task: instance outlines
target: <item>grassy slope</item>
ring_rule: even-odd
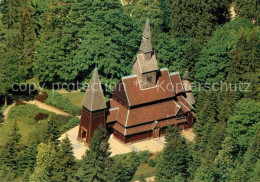
[[[146,163],[142,163],[137,169],[135,174],[132,180],[133,181],[140,179],[141,176],[146,178],[149,177],[155,176],[155,167],[151,167]]]
[[[81,92],[73,92],[71,93],[62,93],[62,95],[68,98],[71,102],[77,106],[81,106],[81,104],[83,97],[85,93]]]
[[[69,98],[70,101],[77,106],[81,106],[81,103],[85,93],[83,92],[73,92],[69,93],[62,93],[63,96]],[[109,101],[109,98],[105,96],[105,100],[106,102]]]
[[[1,126],[0,129],[0,145],[4,145],[6,142],[11,131],[11,129],[15,121],[15,120],[7,119],[3,124],[2,128]],[[22,141],[25,142],[28,140],[28,134],[34,130],[35,130],[36,127],[33,125],[29,125],[25,122],[21,120],[16,120],[16,121],[20,130],[20,134],[22,135]]]

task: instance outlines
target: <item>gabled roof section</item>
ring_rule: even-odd
[[[90,111],[95,111],[107,108],[106,105],[102,88],[97,69],[95,68],[91,79],[89,83],[88,88],[86,92],[82,101],[82,105]]]
[[[194,109],[192,105],[191,106],[191,102],[190,104],[187,99],[183,96],[181,95],[182,96],[177,96],[177,104],[179,100],[180,102],[181,100],[181,103],[185,105],[187,109],[192,110]]]
[[[127,95],[129,106],[134,106],[148,103],[160,100],[171,98],[175,96],[174,89],[173,91],[171,80],[167,69],[161,69],[160,72],[161,73],[158,77],[157,81],[157,85],[154,87],[149,88],[145,89],[141,89],[140,84],[136,75],[134,75],[130,77],[123,77],[122,79],[124,84],[123,84],[125,88],[125,92]]]
[[[173,72],[175,73],[171,73],[170,75],[174,88],[174,90],[176,94],[183,93],[184,91],[184,90],[181,78],[179,72]]]
[[[130,127],[148,123],[151,122],[158,121],[176,116],[180,109],[180,106],[173,100],[169,100],[140,107],[129,109],[126,108],[116,101],[112,99],[110,102],[115,108],[120,108],[118,109],[117,122],[121,125],[125,127]],[[110,118],[107,122],[108,122],[112,121],[111,120]]]

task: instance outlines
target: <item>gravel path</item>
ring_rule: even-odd
[[[15,103],[13,103],[13,104],[7,107],[3,113],[4,115],[4,116],[5,121],[8,117],[8,114],[11,108],[15,106]]]
[[[63,111],[53,106],[51,106],[36,100],[31,101],[27,102],[24,103],[33,104],[37,106],[42,109],[49,110],[47,111],[53,112],[57,114],[65,115],[66,116],[70,116],[70,114]]]

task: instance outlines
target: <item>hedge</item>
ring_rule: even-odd
[[[80,115],[81,108],[74,105],[68,98],[64,97],[59,93],[54,91],[47,91],[48,97],[44,102],[47,104],[54,106],[74,116]]]
[[[47,115],[51,114],[50,112],[39,108],[36,106],[32,104],[28,104],[26,105],[19,105],[11,108],[8,114],[8,118],[11,119],[16,120],[20,120],[24,121],[28,124],[31,125],[36,124],[35,116],[40,113],[49,114]]]

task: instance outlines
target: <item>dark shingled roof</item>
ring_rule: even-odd
[[[139,54],[138,56],[137,54],[137,59],[140,69],[141,73],[145,73],[157,70],[159,70],[158,64],[156,58],[155,54],[152,55],[151,59],[146,60],[144,56],[144,54]]]
[[[189,74],[190,73],[186,70],[183,76],[184,81],[185,80],[189,80],[190,79]]]
[[[82,101],[82,105],[90,111],[95,111],[107,108],[106,105],[102,89],[101,84],[98,73],[97,69],[95,69],[93,73],[92,77],[89,83],[88,88],[86,92]]]
[[[149,18],[147,18],[147,22],[146,22],[142,36],[142,39],[141,44],[139,50],[144,53],[148,53],[153,51],[152,47],[151,34],[150,25]]]
[[[152,46],[152,44],[151,39],[142,38],[141,44],[139,50],[144,53],[148,53],[153,51]]]
[[[151,34],[150,25],[149,17],[148,17],[146,22],[142,36],[143,37],[147,39],[150,39],[151,38]]]

